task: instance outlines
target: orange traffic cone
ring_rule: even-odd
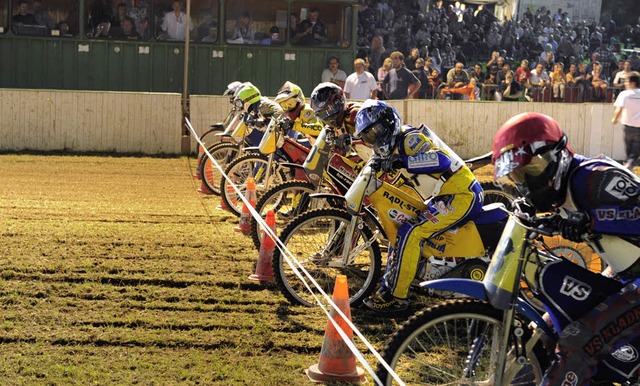
[[[231,183],[228,179],[226,185],[226,189],[228,196],[232,196],[235,192]],[[216,209],[221,210],[229,210],[228,206],[227,206],[225,201],[223,198],[220,200],[220,204],[216,207]],[[232,199],[232,202],[235,206],[236,201]]]
[[[364,381],[364,371],[360,368],[356,366],[355,357],[339,334],[331,321],[329,321],[325,332],[323,344],[321,351],[319,363],[311,366],[305,371],[311,381],[320,383],[325,382],[341,382],[358,383]],[[338,275],[334,286],[333,301],[346,317],[351,321],[347,279],[346,275]],[[353,340],[353,332],[344,319],[332,308],[329,316],[335,321],[349,338]]]
[[[245,235],[248,235],[250,232],[250,220],[252,216],[246,202],[248,202],[251,207],[255,208],[257,200],[255,188],[255,180],[251,177],[249,177],[245,193],[245,198],[246,200],[243,204],[240,219],[239,225],[233,229],[237,232],[241,232]]]
[[[202,194],[211,195],[215,193],[205,184],[204,180],[205,178],[210,181],[211,180],[213,175],[213,171],[211,162],[206,162],[208,163],[205,163],[204,171],[204,175],[200,176],[201,181],[201,185],[199,189],[197,189],[197,192]]]
[[[262,282],[274,282],[274,278],[272,266],[272,259],[275,247],[275,242],[271,236],[265,232],[264,232],[259,252],[259,258],[257,264],[255,273],[249,276],[250,280]],[[275,235],[276,229],[275,213],[273,209],[267,211],[266,223]]]

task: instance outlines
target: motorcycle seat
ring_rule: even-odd
[[[493,204],[484,205],[481,211],[475,216],[472,219],[477,225],[493,223],[506,219],[508,216],[505,205],[501,203],[491,203]]]

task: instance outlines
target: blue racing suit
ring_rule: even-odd
[[[424,241],[464,222],[470,216],[477,214],[481,211],[483,202],[483,190],[471,171],[462,160],[445,145],[439,146],[425,134],[429,133],[428,129],[416,128],[406,125],[397,136],[393,155],[399,158],[402,164],[402,173],[406,172],[427,205],[427,209],[414,219],[401,225],[398,231],[394,252],[389,254],[389,259],[381,288],[398,299],[406,299],[410,285],[415,276],[421,256],[421,246]]]
[[[542,385],[588,385],[590,380],[597,371],[597,367],[600,362],[632,337],[640,335],[640,290],[637,279],[617,293],[610,296],[583,317],[564,328],[558,342],[557,357],[545,376]],[[588,214],[591,233],[620,235],[625,240],[640,249],[640,178],[621,165],[605,157],[601,157],[589,159],[576,154],[570,164],[566,199],[560,208],[568,214],[579,211]],[[602,256],[603,260],[612,268],[618,276],[632,279],[640,277],[640,251],[630,259],[618,256]],[[640,367],[640,358],[637,354],[626,357],[637,362],[636,369]]]

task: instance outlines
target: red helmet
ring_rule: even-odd
[[[573,153],[568,145],[566,136],[552,117],[538,113],[522,113],[511,118],[500,127],[494,138],[492,161],[494,165],[494,177],[496,181],[506,176],[514,182],[518,188],[534,205],[540,211],[545,211],[550,209],[552,205],[557,204],[563,199],[566,186],[564,182]]]

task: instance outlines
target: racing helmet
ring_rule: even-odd
[[[311,106],[318,118],[335,129],[341,127],[346,104],[346,98],[342,89],[333,83],[329,82],[322,82],[312,91],[311,98]]]
[[[305,105],[305,97],[300,87],[291,82],[287,81],[280,89],[274,100],[281,106],[289,119],[294,120],[298,115],[300,111]]]
[[[256,86],[249,82],[246,82],[241,85],[237,92],[235,96],[235,103],[240,107],[246,112],[248,112],[251,105],[255,103],[260,101],[261,97],[260,91]]]
[[[494,178],[496,182],[505,182],[505,178],[512,181],[518,189],[533,205],[538,211],[543,212],[551,210],[554,205],[561,204],[564,200],[566,192],[566,179],[573,153],[568,144],[568,139],[554,119],[546,115],[538,113],[523,113],[515,116],[506,121],[498,130],[494,138],[492,160],[494,167]]]
[[[377,155],[385,157],[391,154],[395,145],[396,137],[400,132],[402,124],[400,117],[394,108],[381,101],[369,99],[364,102],[356,115],[355,122],[355,137],[358,137],[371,147]]]
[[[237,92],[238,88],[242,86],[243,82],[235,81],[226,86],[228,87],[227,88],[223,94],[223,96],[229,96],[233,99],[236,92]]]

